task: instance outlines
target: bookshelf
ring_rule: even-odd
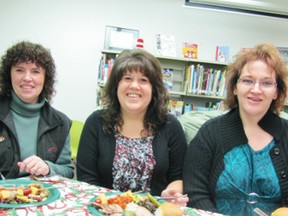
[[[219,109],[219,105],[225,96],[225,79],[227,63],[194,59],[190,59],[178,57],[155,55],[155,56],[161,63],[163,70],[172,71],[172,75],[170,78],[169,91],[171,100],[179,101],[183,101],[183,111],[185,106],[187,112],[187,105],[191,105],[191,110],[194,110],[198,108],[202,110],[206,108],[206,110],[215,109]],[[97,96],[98,94],[97,106],[101,106],[101,101],[99,101],[101,89],[105,84],[105,82],[109,76],[109,71],[112,66],[115,59],[120,52],[111,50],[101,50],[102,55],[99,63],[98,78],[98,85]],[[192,88],[192,81],[194,81],[194,85]],[[192,77],[194,73],[194,79]],[[214,83],[214,89],[212,88]]]

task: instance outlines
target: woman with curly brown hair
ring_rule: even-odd
[[[154,195],[168,196],[175,195],[175,201],[184,206],[188,200],[187,198],[176,198],[178,195],[182,194],[182,171],[183,159],[187,146],[185,139],[184,133],[179,121],[173,116],[169,114],[167,108],[169,97],[163,82],[161,65],[157,59],[151,54],[143,50],[125,50],[117,58],[112,68],[111,73],[103,93],[103,109],[96,111],[86,120],[80,141],[77,158],[77,179],[100,186],[115,189],[121,191],[143,191],[150,192]]]
[[[0,71],[0,132],[0,172],[7,178],[15,178],[31,174],[36,175],[60,175],[71,178],[73,177],[73,167],[71,161],[70,138],[69,131],[71,123],[67,116],[53,108],[50,104],[50,102],[55,91],[54,87],[55,77],[55,64],[50,52],[40,44],[36,44],[26,41],[15,44],[9,48],[3,56],[1,60]]]
[[[275,46],[267,43],[258,45],[250,50],[241,52],[228,67],[227,80],[227,95],[225,103],[229,111],[223,115],[207,121],[200,129],[190,144],[185,157],[183,174],[184,190],[189,196],[189,202],[188,206],[235,216],[258,215],[254,212],[254,208],[260,208],[269,215],[280,206],[288,206],[288,121],[279,116],[287,97],[287,81],[288,71],[280,54]]]

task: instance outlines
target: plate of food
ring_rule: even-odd
[[[12,179],[10,180],[4,180],[0,181],[0,208],[20,208],[32,206],[37,206],[46,204],[52,202],[56,200],[60,197],[60,193],[58,189],[50,184],[45,183],[31,180],[21,179]]]
[[[166,210],[174,216],[180,216],[184,215],[180,207],[175,204],[162,200],[158,200],[149,193],[134,194],[130,191],[128,191],[123,193],[119,192],[112,192],[104,194],[99,195],[90,200],[90,204],[88,205],[88,209],[90,213],[97,216],[114,215],[124,216],[137,215],[153,216],[155,215],[160,216],[165,215]]]

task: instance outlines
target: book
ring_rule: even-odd
[[[214,96],[218,95],[217,90],[218,90],[219,80],[221,72],[221,70],[215,70],[214,73],[214,77],[212,90],[211,95]]]
[[[196,94],[201,94],[202,90],[203,79],[204,73],[203,74],[204,68],[204,66],[202,65],[200,65],[197,72],[198,78],[197,82],[198,81],[196,90]]]
[[[168,108],[169,112],[170,113],[176,116],[177,117],[181,116],[183,111],[184,102],[183,101],[175,100],[169,100]]]
[[[193,64],[189,67],[191,67],[190,71],[191,69],[190,83],[189,93],[191,94],[193,91],[194,85],[193,81],[194,83],[195,76],[195,72],[194,74],[195,69],[195,65]]]
[[[193,76],[192,89],[191,87],[192,91],[192,94],[196,94],[197,92],[198,85],[199,81],[200,73],[200,64],[197,64],[197,67],[196,65],[193,72]]]
[[[220,79],[219,82],[218,91],[218,95],[216,96],[224,97],[226,93],[226,70],[223,70],[221,73]]]
[[[218,62],[228,62],[229,60],[229,47],[227,46],[217,46],[216,49],[216,59],[214,59]]]
[[[173,86],[173,69],[169,68],[163,68],[163,78],[164,86],[166,87],[168,91],[171,91]]]
[[[210,73],[210,69],[208,68],[204,68],[203,73],[202,71],[203,75],[202,82],[202,87],[200,93],[203,95],[207,95],[208,91],[208,86]]]
[[[101,85],[105,85],[110,76],[111,70],[114,64],[115,59],[108,56],[104,53],[105,54],[102,54],[99,66],[98,79],[98,84]]]
[[[211,68],[210,71],[208,84],[207,93],[206,95],[210,96],[211,94],[212,96],[212,91],[214,80],[215,69]]]
[[[198,59],[198,44],[192,43],[184,42],[182,48],[182,57],[185,58]]]
[[[280,53],[283,58],[286,65],[288,65],[288,47],[277,47]]]
[[[160,34],[156,34],[157,52],[157,54],[165,56],[171,56],[175,57],[177,56],[176,51],[176,46],[175,37],[172,35]]]
[[[191,112],[193,108],[192,104],[185,104],[184,108],[183,113]]]
[[[187,82],[186,89],[186,94],[192,93],[191,92],[191,65],[189,65],[186,69],[186,84]]]

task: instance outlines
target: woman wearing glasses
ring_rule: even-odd
[[[288,71],[277,48],[270,44],[261,44],[247,51],[239,53],[234,62],[229,65],[227,76],[227,95],[225,103],[230,112],[210,120],[205,123],[191,142],[187,151],[184,163],[184,192],[190,196],[188,206],[234,216],[239,215],[257,215],[252,211],[256,208],[260,208],[269,215],[278,207],[288,205],[288,121],[279,116],[286,99]]]

